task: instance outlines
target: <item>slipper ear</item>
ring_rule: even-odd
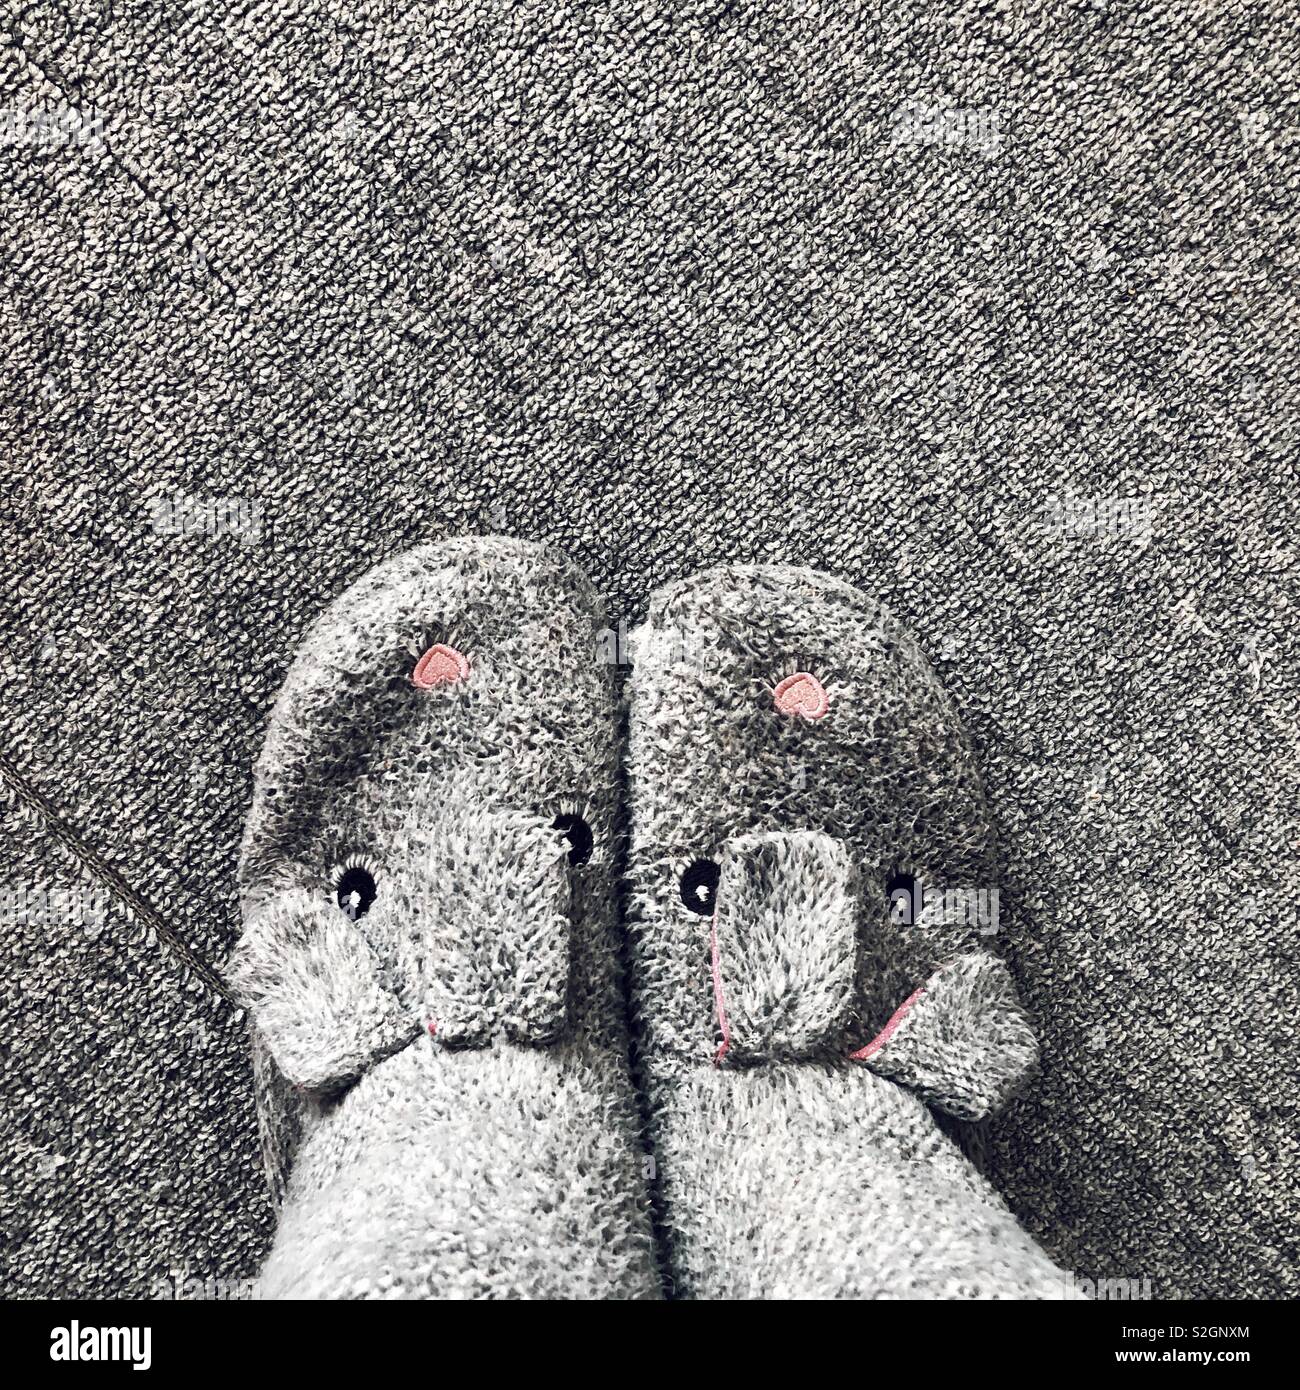
[[[852,862],[845,847],[827,834],[806,832],[751,834],[728,841],[722,852],[713,935],[715,999],[723,1043],[716,1060],[752,1061],[832,1055],[842,1038],[853,1000],[857,951]]]
[[[850,1056],[876,1072],[914,1090],[929,1103],[961,1119],[978,1120],[1001,1109],[1037,1068],[1038,1046],[1030,1021],[1019,1001],[1005,963],[985,950],[957,956],[932,974],[928,981],[902,1004],[875,1039]]]
[[[265,899],[245,922],[243,934],[231,957],[227,973],[240,1003],[249,1010],[256,1028],[286,1079],[307,1091],[327,1094],[343,1088],[380,1060],[401,1048],[418,1033],[418,1022],[409,1017],[382,983],[376,960],[368,944],[342,909],[305,889],[294,888]]]

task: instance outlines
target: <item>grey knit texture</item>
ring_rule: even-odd
[[[1006,958],[1043,1044],[1040,1076],[982,1139],[995,1184],[1060,1265],[1086,1278],[1147,1278],[1157,1296],[1298,1294],[1295,1066],[1298,772],[1295,315],[1284,293],[1297,209],[1295,23],[1292,6],[858,4],[486,5],[59,6],[40,0],[0,24],[0,106],[25,112],[93,109],[103,139],[26,139],[0,147],[5,365],[0,391],[4,781],[40,794],[47,810],[6,794],[4,885],[39,892],[79,885],[90,853],[158,911],[149,921],[112,891],[102,929],[15,912],[0,933],[4,1037],[0,1285],[5,1293],[149,1294],[159,1280],[243,1280],[260,1266],[269,1237],[244,1028],[209,980],[240,931],[235,862],[268,712],[304,632],[323,607],[378,560],[429,540],[494,530],[547,539],[590,573],[610,612],[612,661],[654,586],[720,561],[808,563],[879,595],[919,639],[973,737],[997,834]]]
[[[736,835],[721,845],[715,926],[720,989],[724,992],[729,1023],[728,1054],[733,1062],[745,1059],[799,1058],[813,1055],[841,1034],[852,1006],[857,956],[857,915],[851,894],[851,861],[842,844],[828,836],[798,831],[779,835]],[[641,768],[641,776],[655,776],[654,764]],[[663,767],[671,769],[675,760],[670,754]],[[695,953],[697,970],[705,956]]]
[[[259,1095],[271,1191],[284,1193],[279,1232],[257,1291],[267,1297],[656,1297],[658,1289],[637,1110],[628,1064],[613,885],[617,730],[611,669],[592,658],[605,621],[585,577],[539,544],[490,538],[422,546],[379,565],[333,603],[307,634],[275,705],[258,769],[239,873],[246,921],[228,976],[250,1013],[268,1082]],[[459,653],[468,671],[459,679],[419,689],[411,676],[430,647]],[[555,821],[577,816],[592,836],[573,853]],[[364,904],[344,890],[358,867],[369,881]]]
[[[713,569],[652,594],[647,622],[634,632],[628,768],[632,821],[632,988],[674,1291],[683,1297],[1062,1298],[1069,1281],[1015,1224],[1009,1212],[908,1089],[964,1119],[982,1120],[1016,1094],[1038,1060],[1032,1029],[976,921],[924,913],[896,922],[886,886],[904,874],[955,894],[993,889],[993,836],[968,738],[916,642],[876,600],[803,566],[738,566]],[[819,696],[782,710],[777,693],[791,677]],[[716,864],[716,899],[694,898],[705,864]]]
[[[1003,963],[985,951],[954,956],[924,982],[923,994],[907,1007],[887,1039],[863,1062],[875,1072],[907,1086],[936,1108],[963,1120],[978,1121],[999,1111],[1016,1095],[1038,1064],[1038,1044]]]

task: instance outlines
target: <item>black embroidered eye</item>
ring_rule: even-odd
[[[918,913],[920,905],[916,900],[918,893],[918,881],[912,874],[896,870],[887,881],[886,890],[890,921],[902,925],[911,925]]]
[[[366,868],[357,863],[345,868],[337,880],[336,897],[340,908],[354,921],[365,915],[376,899],[377,893],[374,877]]]
[[[683,873],[680,884],[680,893],[683,903],[692,911],[709,917],[714,913],[720,869],[717,863],[706,859],[695,860]]]
[[[553,821],[553,828],[561,833],[569,844],[568,861],[570,865],[577,866],[584,864],[591,858],[594,842],[593,832],[587,822],[580,816],[573,814],[562,814]]]

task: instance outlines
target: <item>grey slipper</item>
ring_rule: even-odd
[[[715,569],[659,590],[634,638],[629,767],[633,820],[633,991],[676,1293],[693,1296],[1063,1297],[1069,1282],[1018,1226],[1000,1199],[937,1124],[930,1106],[962,1119],[980,1119],[1006,1103],[1036,1065],[1035,1036],[997,954],[994,841],[971,748],[953,709],[913,640],[878,603],[846,584],[806,568],[741,566]]]
[[[332,604],[306,635],[272,713],[246,829],[240,875],[244,928],[229,974],[253,1021],[264,1148],[281,1223],[259,1285],[264,1296],[643,1297],[658,1293],[619,986],[611,866],[616,780],[616,724],[608,667],[593,659],[601,613],[585,578],[538,544],[486,538],[425,546],[380,564]]]

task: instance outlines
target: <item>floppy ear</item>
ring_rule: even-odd
[[[567,1024],[570,965],[570,889],[565,842],[548,821],[519,812],[487,813],[470,804],[451,804],[434,832],[395,831],[391,841],[383,894],[366,915],[364,927],[320,895],[299,887],[275,894],[250,914],[229,966],[230,979],[283,1076],[306,1091],[336,1092],[428,1029],[442,1045],[487,1046],[499,1032],[517,1043],[543,1044],[554,1040]]]
[[[265,900],[245,923],[243,934],[231,957],[227,972],[240,1003],[249,1010],[256,1028],[284,1076],[295,1085],[312,1092],[329,1093],[343,1088],[384,1057],[398,1050],[418,1034],[420,1021],[406,1013],[380,981],[377,961],[361,933],[343,911],[305,889],[290,889]]]
[[[1003,1108],[1036,1068],[1039,1048],[1030,1021],[1019,1001],[1005,963],[987,951],[974,951],[956,956],[933,973],[924,985],[902,1004],[875,1039],[850,1056],[876,1072],[916,1091],[929,1103],[961,1119],[978,1120]]]

